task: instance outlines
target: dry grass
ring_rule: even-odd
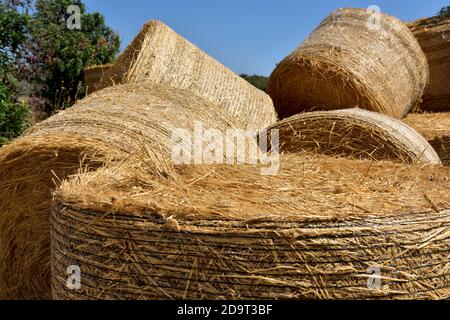
[[[274,176],[261,176],[258,168],[250,166],[222,166],[172,167],[167,163],[145,158],[113,168],[104,168],[92,174],[83,174],[63,183],[58,191],[53,216],[53,242],[52,261],[54,298],[61,299],[288,299],[296,298],[330,299],[371,298],[426,299],[449,298],[449,279],[448,264],[450,216],[450,192],[450,168],[339,159],[298,153],[281,156],[281,172]],[[65,285],[67,265],[81,266],[83,286],[79,291],[68,290]],[[379,290],[367,288],[367,270],[369,266],[381,268],[382,286]]]
[[[440,164],[440,160],[433,148],[421,135],[400,121],[381,114],[360,109],[344,109],[335,111],[322,111],[302,113],[280,121],[267,129],[279,129],[280,137],[280,148],[282,152],[295,152],[304,151],[329,155],[351,157],[361,159],[384,160],[390,160],[408,163],[415,163],[419,162],[431,164]]]
[[[367,27],[369,15],[365,9],[339,9],[324,20],[299,47],[279,64],[271,76],[268,90],[280,118],[286,118],[301,111],[322,110],[330,110],[357,107],[382,113],[400,119],[417,107],[428,81],[428,68],[425,56],[410,30],[400,20],[382,13],[380,30],[372,30]]]

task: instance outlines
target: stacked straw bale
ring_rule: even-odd
[[[397,118],[402,118],[411,110],[417,107],[428,81],[428,68],[425,56],[410,30],[400,20],[385,14],[381,15],[381,29],[374,30],[368,26],[370,14],[364,9],[339,9],[326,18],[299,47],[279,64],[271,75],[268,90],[280,118],[286,118],[302,111],[342,109],[356,107],[382,113]]]
[[[450,111],[450,18],[432,17],[434,18],[420,19],[409,24],[410,29],[412,30],[427,58],[430,70],[430,82],[425,92],[421,106],[422,111],[431,111],[435,112],[446,111]]]
[[[112,64],[108,64],[106,65],[92,66],[84,69],[83,74],[84,81],[86,89],[86,94],[89,94],[93,92],[97,91],[102,88],[101,87],[100,85],[103,78],[105,74],[105,72],[113,66]]]
[[[322,111],[301,113],[289,118],[282,120],[268,128],[269,133],[271,129],[279,129],[280,139],[280,151],[285,152],[292,152],[305,151],[330,155],[352,157],[361,159],[384,160],[390,160],[411,163],[421,162],[428,164],[440,164],[440,158],[431,145],[421,135],[401,121],[381,114],[361,109],[343,109],[334,111]]]
[[[146,24],[134,40],[119,57],[112,68],[108,70],[98,88],[120,83],[159,83],[190,90],[204,97],[221,106],[228,112],[252,129],[262,129],[275,122],[277,118],[272,101],[269,96],[249,83],[195,46],[159,21],[152,21]]]
[[[448,113],[441,113],[419,114],[411,114],[403,120],[406,123],[426,138],[436,151],[444,165],[450,165],[450,112]]]
[[[50,282],[50,222],[51,192],[60,181],[80,170],[94,170],[105,162],[120,161],[142,147],[142,140],[148,145],[158,144],[156,157],[170,160],[172,143],[171,138],[173,128],[182,128],[192,132],[195,121],[201,121],[211,127],[220,130],[232,127],[242,127],[219,107],[189,91],[153,84],[128,84],[113,87],[97,92],[80,101],[73,107],[35,126],[20,139],[0,149],[0,299],[31,299],[51,297]]]
[[[137,162],[78,176],[63,183],[58,191],[52,217],[52,286],[55,299],[352,299],[392,298],[397,299],[450,299],[450,274],[448,268],[448,255],[450,246],[450,195],[449,168],[441,166],[434,167],[331,158],[298,153],[283,155],[280,161],[282,166],[278,175],[261,177],[259,168],[248,166],[206,166],[186,171],[184,167],[167,168],[148,162],[142,168]],[[68,265],[81,268],[81,290],[71,290],[66,287]],[[380,268],[381,287],[367,287],[372,268]]]

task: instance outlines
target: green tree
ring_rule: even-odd
[[[27,13],[29,6],[29,1],[11,0],[0,0],[0,76],[3,83],[7,85],[7,87],[15,93],[19,90],[18,81],[18,66],[22,59],[21,52],[25,43],[27,42],[27,30],[29,23],[29,16]]]
[[[69,107],[79,98],[83,97],[85,93],[82,76],[83,70],[88,65],[103,64],[112,62],[117,54],[120,46],[119,36],[110,28],[105,23],[104,17],[98,13],[87,13],[85,5],[79,0],[37,0],[35,4],[35,10],[31,18],[32,55],[35,59],[36,71],[31,73],[35,76],[31,80],[39,89],[39,95],[45,99],[44,110],[49,114],[56,110]],[[81,15],[81,30],[68,28],[67,21],[71,15],[66,11],[70,5],[78,5]]]
[[[441,9],[437,15],[440,17],[445,18],[450,18],[450,6],[446,6]]]
[[[18,136],[27,128],[29,124],[28,120],[30,115],[30,110],[25,104],[15,101],[11,96],[10,91],[4,83],[0,83],[0,146],[7,143]]]
[[[110,63],[115,57],[120,46],[119,36],[106,25],[103,16],[98,13],[87,13],[85,5],[79,0],[0,0],[0,78],[1,82],[0,91],[0,138],[2,143],[19,135],[28,125],[29,111],[25,105],[18,101],[20,95],[26,96],[31,108],[39,114],[44,113],[48,115],[58,109],[66,108],[72,105],[77,98],[81,98],[85,94],[82,78],[83,69],[90,65]],[[70,5],[77,5],[80,10],[81,18],[80,29],[69,28],[67,22],[73,12],[67,12]]]
[[[266,92],[267,90],[269,78],[264,76],[254,75],[241,74],[240,76],[245,79],[249,82],[254,86],[261,90]]]
[[[27,40],[27,29],[29,21],[29,17],[27,13],[27,8],[29,8],[29,1],[11,0],[0,0],[0,81],[0,146],[21,134],[29,125],[29,121],[30,110],[25,104],[18,102],[18,96],[20,93],[20,88],[19,75],[20,71],[19,66],[23,58],[20,53]]]

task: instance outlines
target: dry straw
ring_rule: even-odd
[[[252,129],[263,129],[277,120],[272,101],[268,95],[253,86],[168,27],[159,21],[152,21],[146,24],[134,40],[119,57],[114,66],[105,75],[99,87],[122,83],[159,83],[190,90],[204,97],[221,106],[228,112]]]
[[[372,14],[363,9],[339,9],[326,18],[309,36],[302,45],[280,63],[271,75],[268,90],[280,118],[285,118],[302,111],[339,109],[357,107],[386,114],[396,118],[401,118],[418,105],[428,81],[428,68],[425,56],[410,30],[399,19],[381,13],[380,30],[370,23]]]
[[[55,299],[351,299],[382,298],[405,299],[450,299],[450,275],[448,267],[450,216],[449,168],[440,166],[434,167],[330,158],[299,153],[282,155],[280,175],[262,177],[258,168],[246,166],[205,166],[190,170],[159,165],[157,170],[151,161],[140,167],[137,162],[78,176],[62,184],[58,191],[52,217],[52,286]],[[81,289],[71,291],[67,286],[67,268],[73,264],[81,268]],[[379,267],[381,284],[370,277]]]
[[[279,129],[281,152],[294,152],[305,151],[337,156],[341,156],[379,160],[392,160],[409,163],[420,162],[430,164],[440,164],[440,159],[431,145],[417,132],[399,120],[377,113],[360,109],[345,109],[333,111],[322,111],[302,113],[278,122],[269,128],[269,132],[273,129]]]
[[[450,111],[450,18],[432,17],[434,18],[421,19],[408,24],[418,41],[427,58],[430,70],[430,83],[425,92],[421,106],[422,111]]]
[[[108,65],[92,66],[84,69],[83,72],[83,76],[86,89],[86,93],[89,94],[98,90],[101,89],[100,85],[101,81],[105,74],[105,72],[113,66],[113,64],[106,64]]]
[[[109,88],[92,94],[69,109],[35,126],[23,137],[0,149],[0,299],[25,299],[50,298],[50,220],[51,192],[60,181],[84,167],[91,170],[106,162],[123,159],[141,148],[142,140],[151,145],[158,143],[158,153],[167,159],[171,153],[171,137],[173,128],[182,128],[192,132],[195,120],[220,130],[240,126],[218,107],[189,91],[176,89],[161,85],[149,85],[129,84]]]
[[[409,115],[403,120],[406,123],[426,138],[436,151],[441,159],[444,165],[450,165],[450,112],[448,113],[413,114]]]

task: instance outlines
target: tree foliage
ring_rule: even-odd
[[[26,105],[18,101],[18,96],[20,93],[20,76],[18,67],[22,59],[21,52],[27,39],[27,28],[29,21],[26,12],[29,1],[11,0],[0,0],[0,94],[0,146],[18,136],[28,127],[30,111]]]
[[[28,126],[28,119],[30,115],[30,109],[24,104],[20,102],[15,101],[11,96],[10,91],[6,85],[0,82],[0,146],[6,143],[20,135]]]
[[[264,76],[254,75],[241,74],[240,76],[245,79],[254,86],[259,89],[266,92],[267,90],[269,78]]]
[[[0,0],[0,78],[5,85],[16,94],[19,89],[18,80],[19,74],[19,70],[18,66],[23,62],[23,57],[21,53],[27,40],[27,33],[29,21],[29,17],[27,13],[29,6],[29,1],[11,0]]]
[[[118,35],[110,28],[105,23],[104,17],[98,13],[87,13],[85,5],[79,0],[37,0],[35,4],[35,11],[31,18],[31,32],[33,43],[31,47],[32,55],[35,59],[34,64],[35,70],[33,70],[34,77],[33,81],[38,85],[41,97],[45,98],[45,111],[50,113],[57,109],[63,109],[72,105],[76,99],[85,95],[82,76],[85,66],[109,63],[113,61],[120,47],[120,40]],[[78,5],[81,13],[81,29],[70,29],[67,25],[67,21],[70,15],[66,9],[71,5]]]
[[[444,7],[439,11],[438,16],[444,18],[450,18],[450,6],[445,6],[447,7]]]
[[[2,143],[19,135],[28,125],[29,112],[26,106],[18,100],[21,95],[27,97],[33,111],[48,116],[57,110],[66,108],[72,105],[76,99],[84,97],[85,92],[82,75],[86,66],[113,62],[120,46],[119,36],[110,28],[106,25],[104,17],[99,13],[87,13],[86,7],[81,0],[0,0],[0,138]],[[73,13],[68,11],[68,7],[76,4],[80,10],[80,29],[69,28],[67,22]]]

